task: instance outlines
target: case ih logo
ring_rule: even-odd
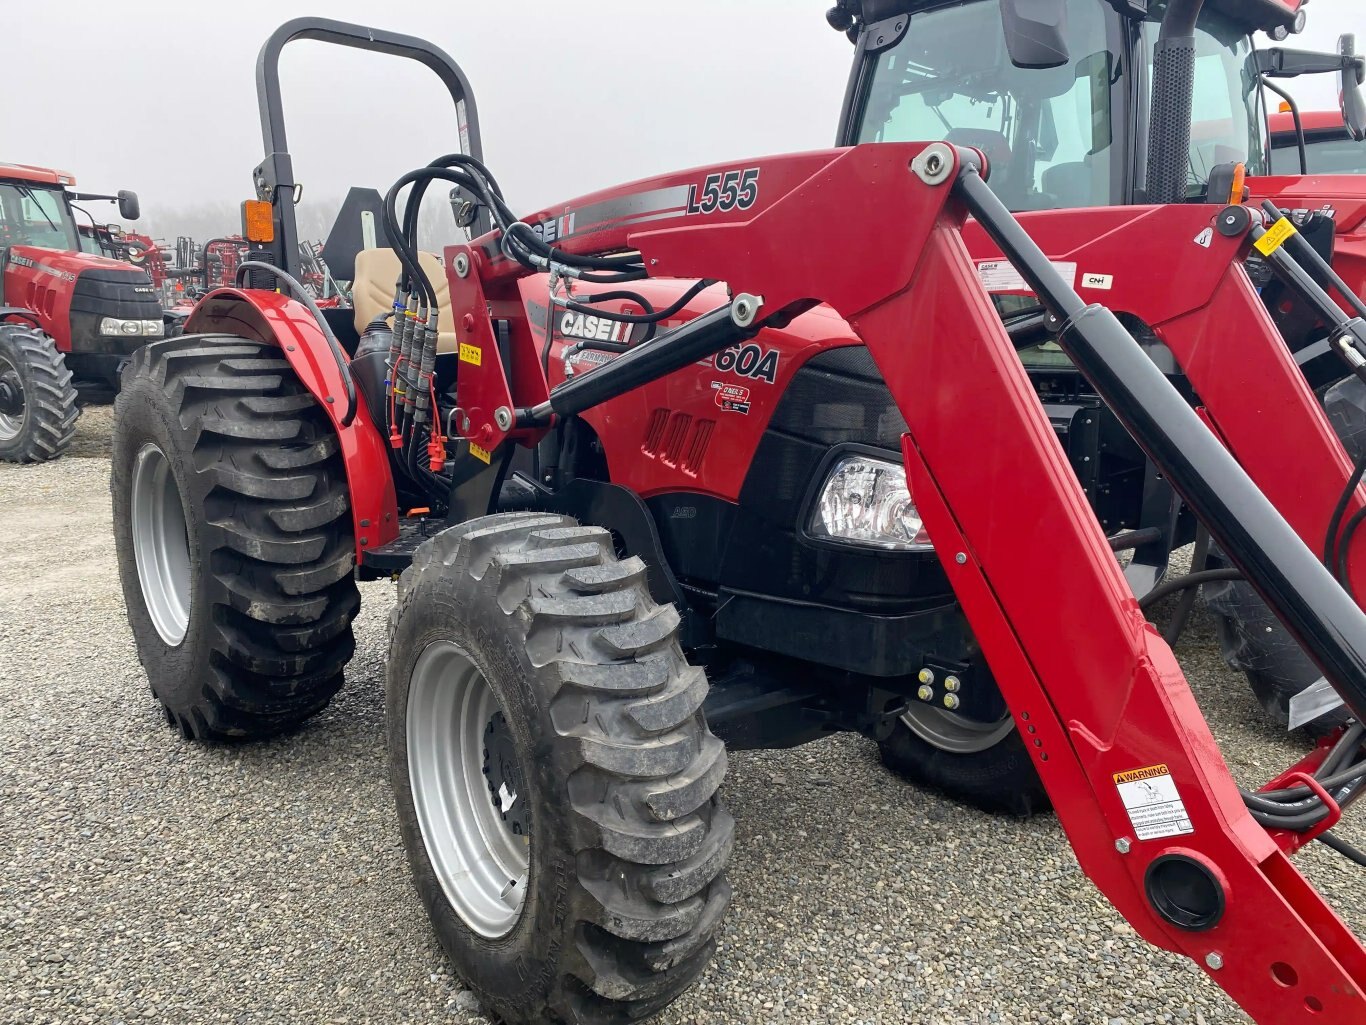
[[[559,239],[574,234],[577,213],[570,213],[563,216],[544,221],[531,225],[532,230],[545,244],[552,244]]]
[[[53,276],[68,282],[74,282],[77,276],[73,273],[46,265],[20,255],[12,255],[8,258],[10,263]]]
[[[567,338],[618,343],[626,343],[629,339],[632,325],[603,318],[571,311],[567,311],[560,319],[558,327],[561,335]]]

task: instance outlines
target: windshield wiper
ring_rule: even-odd
[[[23,198],[28,199],[34,207],[43,217],[54,231],[60,232],[61,230],[58,224],[52,220],[36,197],[34,190],[29,186],[17,186],[17,190]]]

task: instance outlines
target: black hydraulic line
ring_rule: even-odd
[[[1290,93],[1272,82],[1268,76],[1263,76],[1261,82],[1262,86],[1275,94],[1288,104],[1295,128],[1298,153],[1302,175],[1309,175],[1306,136],[1301,112],[1297,102]]]
[[[1102,306],[1085,304],[981,178],[974,165],[966,165],[954,187],[972,213],[1060,323],[1060,345],[1201,521],[1208,525],[1214,540],[1263,597],[1359,718],[1366,717],[1366,617],[1302,541],[1114,315]]]
[[[1335,559],[1330,567],[1341,584],[1348,593],[1355,600],[1356,596],[1348,571],[1348,564],[1352,539],[1366,515],[1366,506],[1355,512],[1343,528],[1341,537],[1338,541]]]
[[[1140,599],[1140,606],[1145,612],[1161,601],[1173,594],[1184,591],[1190,591],[1207,583],[1245,580],[1244,574],[1238,569],[1222,569],[1204,570],[1166,581],[1151,590]]]
[[[1366,854],[1348,842],[1338,837],[1333,832],[1326,832],[1315,838],[1321,843],[1348,858],[1359,866],[1366,867]]]
[[[1160,540],[1163,536],[1163,531],[1155,527],[1149,527],[1127,532],[1107,539],[1111,550],[1117,553],[1133,550],[1144,545]]]
[[[356,388],[345,353],[316,303],[303,284],[280,268],[264,262],[248,260],[238,264],[235,277],[236,283],[240,287],[247,272],[259,272],[271,274],[292,293],[295,298],[306,306],[324,334],[344,385],[346,393],[347,407],[345,415],[339,419],[340,426],[344,429],[350,426],[358,412]]]
[[[1331,568],[1335,562],[1335,556],[1339,546],[1339,538],[1342,522],[1352,497],[1366,475],[1366,451],[1357,460],[1347,486],[1342,493],[1331,517],[1325,541],[1323,556],[1324,564]]]

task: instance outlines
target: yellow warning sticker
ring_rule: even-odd
[[[1113,778],[1137,839],[1143,841],[1194,833],[1194,828],[1177,788],[1168,766],[1162,764],[1114,774]]]
[[[482,366],[482,352],[479,347],[466,343],[459,344],[459,361],[467,363],[476,366]]]
[[[1153,766],[1114,774],[1113,778],[1116,784],[1132,783],[1150,779],[1163,775],[1170,775],[1170,769],[1165,763]]]
[[[470,446],[470,453],[476,458],[486,464],[491,464],[491,453],[483,448],[471,443]]]
[[[1270,257],[1278,250],[1292,237],[1297,234],[1295,227],[1287,218],[1282,217],[1266,231],[1264,235],[1254,243],[1257,249],[1263,256]]]

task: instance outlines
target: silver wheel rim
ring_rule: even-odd
[[[10,441],[17,437],[23,428],[27,412],[26,403],[23,410],[17,416],[0,412],[0,441]],[[10,376],[22,385],[22,379],[19,374],[18,368],[7,358],[0,356],[0,377]]]
[[[471,931],[491,940],[507,935],[519,920],[526,889],[529,863],[528,836],[514,834],[495,807],[484,775],[485,731],[501,709],[491,687],[465,651],[454,643],[439,640],[428,645],[419,657],[410,679],[406,723],[410,785],[425,850],[449,903]],[[526,799],[526,795],[507,793],[502,796],[508,810],[517,801]]]
[[[133,548],[143,599],[154,626],[164,642],[174,648],[183,641],[188,627],[191,601],[191,572],[186,522],[178,488],[168,460],[159,447],[148,442],[139,452],[134,464],[131,511]]]
[[[957,754],[976,754],[994,747],[1008,736],[1015,728],[1015,723],[1009,715],[994,723],[979,722],[929,704],[913,704],[900,718],[902,723],[923,741],[941,750]]]

